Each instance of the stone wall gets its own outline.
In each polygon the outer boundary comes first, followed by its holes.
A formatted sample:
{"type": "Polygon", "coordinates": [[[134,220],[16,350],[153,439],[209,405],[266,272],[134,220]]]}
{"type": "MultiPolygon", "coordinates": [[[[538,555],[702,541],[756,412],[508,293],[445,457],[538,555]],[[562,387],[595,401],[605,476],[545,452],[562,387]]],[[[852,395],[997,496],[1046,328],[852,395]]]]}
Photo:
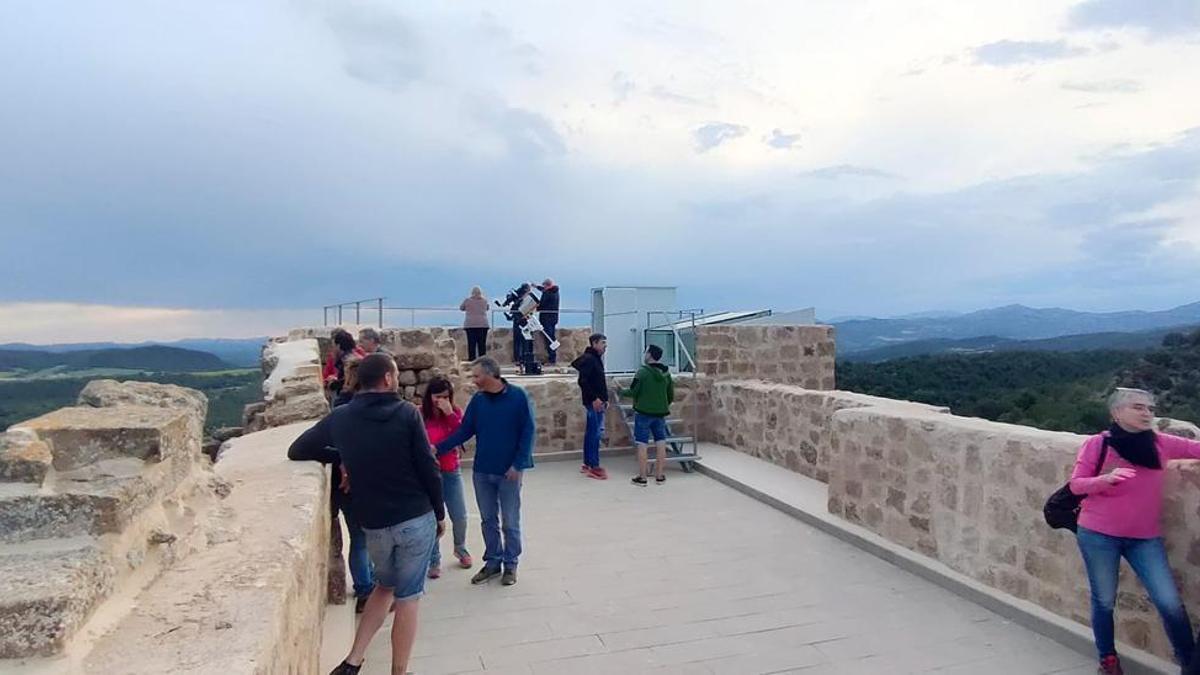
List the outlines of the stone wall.
{"type": "Polygon", "coordinates": [[[324,392],[321,376],[322,364],[318,341],[311,338],[275,339],[264,345],[262,360],[264,398],[262,402],[248,405],[244,411],[243,428],[251,432],[305,420],[317,419],[329,412],[329,404],[324,392]]]}
{"type": "Polygon", "coordinates": [[[835,347],[832,326],[729,326],[715,325],[696,328],[696,360],[699,371],[707,376],[725,379],[753,379],[799,385],[811,390],[832,390],[835,386],[835,347]]]}
{"type": "Polygon", "coordinates": [[[913,411],[947,411],[947,409],[840,391],[813,391],[794,386],[743,380],[723,380],[712,384],[703,426],[702,438],[769,461],[823,482],[829,482],[832,457],[836,449],[832,420],[834,413],[844,409],[885,405],[913,411]]]}
{"type": "MultiPolygon", "coordinates": [[[[842,411],[834,415],[834,436],[841,441],[829,493],[830,511],[904,546],[934,558],[983,583],[1087,625],[1089,616],[1088,585],[1074,539],[1068,532],[1052,530],[1042,521],[1044,499],[1066,482],[1078,450],[1086,437],[946,415],[918,414],[881,407],[842,411]]],[[[1164,514],[1165,538],[1173,569],[1181,580],[1200,575],[1200,530],[1193,520],[1200,511],[1200,463],[1176,462],[1169,466],[1164,514]]],[[[1118,639],[1166,658],[1170,652],[1157,615],[1128,570],[1123,571],[1117,614],[1118,639]]],[[[1180,584],[1187,607],[1200,607],[1200,586],[1180,584]]]]}
{"type": "MultiPolygon", "coordinates": [[[[591,332],[591,328],[571,328],[559,327],[555,338],[561,343],[557,355],[557,364],[568,365],[586,349],[591,332]]],[[[501,365],[512,365],[512,330],[508,327],[490,329],[487,341],[488,355],[494,357],[501,365]]],[[[464,329],[454,329],[450,331],[458,346],[457,353],[460,361],[466,361],[468,356],[466,337],[464,329]]],[[[534,334],[535,353],[540,363],[547,363],[546,339],[540,334],[534,334]]]]}

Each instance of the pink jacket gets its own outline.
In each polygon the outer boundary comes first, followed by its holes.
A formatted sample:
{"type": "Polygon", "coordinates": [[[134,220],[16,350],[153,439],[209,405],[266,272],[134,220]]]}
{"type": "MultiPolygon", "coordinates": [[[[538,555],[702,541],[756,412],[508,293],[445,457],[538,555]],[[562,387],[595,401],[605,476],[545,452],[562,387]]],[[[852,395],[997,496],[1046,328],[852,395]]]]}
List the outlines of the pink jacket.
{"type": "MultiPolygon", "coordinates": [[[[1161,517],[1165,471],[1133,465],[1123,459],[1113,447],[1109,447],[1101,473],[1107,473],[1114,468],[1131,468],[1137,472],[1135,476],[1113,486],[1096,474],[1104,433],[1088,438],[1080,449],[1069,485],[1072,492],[1078,495],[1085,495],[1078,522],[1081,527],[1110,536],[1139,539],[1151,539],[1161,536],[1161,517]]],[[[1168,461],[1180,459],[1200,459],[1200,442],[1157,432],[1157,448],[1161,463],[1165,466],[1168,461]]]]}

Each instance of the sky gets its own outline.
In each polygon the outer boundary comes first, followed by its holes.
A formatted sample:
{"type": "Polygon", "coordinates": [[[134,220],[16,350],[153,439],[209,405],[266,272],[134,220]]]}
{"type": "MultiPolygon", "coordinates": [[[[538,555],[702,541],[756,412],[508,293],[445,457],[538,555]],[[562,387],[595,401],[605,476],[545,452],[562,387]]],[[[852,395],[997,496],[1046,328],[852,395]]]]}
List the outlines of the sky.
{"type": "Polygon", "coordinates": [[[677,285],[682,304],[713,310],[817,307],[820,317],[973,309],[1015,303],[1089,310],[1162,309],[1200,299],[1200,3],[1190,0],[891,1],[719,2],[357,2],[316,0],[233,2],[8,0],[0,9],[0,197],[0,341],[46,342],[255,335],[320,323],[323,304],[384,295],[389,306],[455,306],[475,283],[496,296],[523,280],[553,276],[563,288],[564,307],[587,307],[588,288],[605,285],[677,285]]]}

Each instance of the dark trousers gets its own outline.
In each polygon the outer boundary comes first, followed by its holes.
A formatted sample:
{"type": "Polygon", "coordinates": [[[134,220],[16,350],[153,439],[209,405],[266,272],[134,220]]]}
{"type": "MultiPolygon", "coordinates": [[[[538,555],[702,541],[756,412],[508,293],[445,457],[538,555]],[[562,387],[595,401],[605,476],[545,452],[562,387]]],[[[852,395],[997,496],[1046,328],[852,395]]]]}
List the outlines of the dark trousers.
{"type": "Polygon", "coordinates": [[[525,339],[521,331],[521,326],[514,323],[512,331],[513,349],[513,364],[518,365],[524,362],[526,351],[532,349],[532,345],[529,341],[525,339]]]}
{"type": "Polygon", "coordinates": [[[474,360],[487,354],[487,337],[489,330],[486,326],[482,328],[466,328],[465,331],[467,340],[469,360],[474,361],[474,360]]]}
{"type": "Polygon", "coordinates": [[[557,360],[557,351],[550,348],[549,343],[555,339],[556,339],[556,321],[553,322],[543,323],[543,329],[547,338],[547,344],[548,364],[556,364],[557,360]]]}

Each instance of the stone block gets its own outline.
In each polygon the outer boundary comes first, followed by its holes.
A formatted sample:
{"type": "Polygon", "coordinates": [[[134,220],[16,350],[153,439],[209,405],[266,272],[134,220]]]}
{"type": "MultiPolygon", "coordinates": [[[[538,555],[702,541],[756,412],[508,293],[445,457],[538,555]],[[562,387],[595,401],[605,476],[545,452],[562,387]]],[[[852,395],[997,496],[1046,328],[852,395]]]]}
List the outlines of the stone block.
{"type": "Polygon", "coordinates": [[[301,421],[318,419],[329,412],[329,404],[322,393],[312,393],[270,404],[263,414],[263,421],[267,427],[275,427],[301,421]]]}
{"type": "Polygon", "coordinates": [[[107,459],[131,457],[147,461],[160,461],[168,456],[184,455],[199,449],[199,430],[194,427],[195,417],[184,410],[138,406],[125,406],[112,408],[75,407],[63,408],[20,424],[17,428],[30,430],[48,445],[53,456],[53,467],[61,471],[74,469],[107,459]]]}
{"type": "Polygon", "coordinates": [[[44,481],[53,459],[52,454],[47,444],[43,442],[31,431],[16,429],[0,434],[0,481],[40,484],[44,481]]]}
{"type": "Polygon", "coordinates": [[[416,372],[412,370],[403,370],[399,372],[399,384],[403,386],[410,386],[418,383],[418,377],[416,372]]]}
{"type": "Polygon", "coordinates": [[[419,370],[433,368],[437,365],[437,356],[432,352],[399,352],[394,355],[399,370],[419,370]]]}
{"type": "Polygon", "coordinates": [[[221,427],[216,429],[212,432],[211,436],[215,441],[223,442],[232,438],[241,437],[244,433],[244,427],[221,427]]]}

